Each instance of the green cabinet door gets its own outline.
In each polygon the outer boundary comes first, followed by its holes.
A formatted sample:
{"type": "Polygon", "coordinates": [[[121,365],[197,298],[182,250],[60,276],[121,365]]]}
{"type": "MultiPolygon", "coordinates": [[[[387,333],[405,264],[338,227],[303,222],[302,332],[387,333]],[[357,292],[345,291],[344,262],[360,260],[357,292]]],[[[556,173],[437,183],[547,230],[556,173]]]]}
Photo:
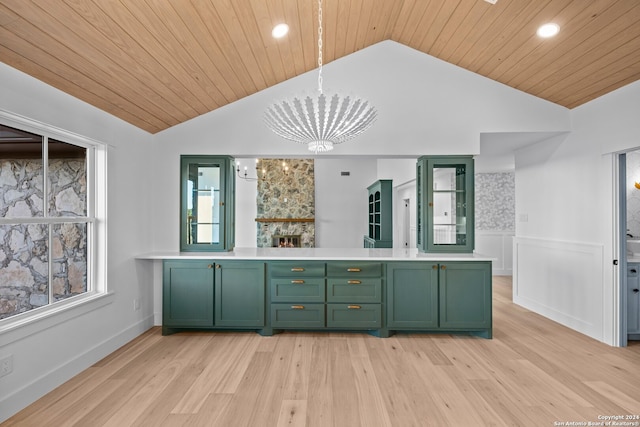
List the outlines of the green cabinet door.
{"type": "Polygon", "coordinates": [[[439,291],[440,305],[440,327],[444,329],[463,329],[467,330],[480,329],[490,330],[492,323],[492,291],[491,262],[453,262],[440,264],[440,287],[439,291]]]}
{"type": "Polygon", "coordinates": [[[388,262],[387,267],[387,305],[386,309],[387,315],[387,327],[391,329],[432,329],[438,327],[438,264],[427,262],[388,262]]]}
{"type": "Polygon", "coordinates": [[[238,327],[245,328],[263,327],[265,323],[265,263],[256,261],[222,261],[215,264],[215,326],[220,327],[238,327]]]}
{"type": "Polygon", "coordinates": [[[470,156],[423,156],[418,159],[416,173],[417,235],[417,247],[421,252],[442,253],[456,252],[467,253],[472,253],[475,245],[474,240],[474,159],[470,156]]]}
{"type": "Polygon", "coordinates": [[[235,245],[235,160],[229,156],[187,155],[181,155],[181,161],[180,196],[181,200],[180,219],[180,251],[187,252],[232,251],[235,245]]]}
{"type": "Polygon", "coordinates": [[[163,328],[213,327],[214,322],[214,266],[212,262],[199,260],[166,260],[163,264],[163,328]]]}

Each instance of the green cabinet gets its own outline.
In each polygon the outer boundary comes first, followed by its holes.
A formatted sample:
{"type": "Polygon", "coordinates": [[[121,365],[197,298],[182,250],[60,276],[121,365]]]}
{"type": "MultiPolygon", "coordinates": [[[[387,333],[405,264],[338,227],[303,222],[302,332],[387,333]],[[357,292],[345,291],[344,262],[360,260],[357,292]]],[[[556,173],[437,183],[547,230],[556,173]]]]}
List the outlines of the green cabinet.
{"type": "Polygon", "coordinates": [[[309,328],[319,329],[325,327],[325,262],[297,261],[291,261],[275,261],[268,263],[269,279],[270,311],[270,327],[279,329],[290,328],[302,329],[309,328]]]}
{"type": "Polygon", "coordinates": [[[387,264],[387,326],[389,330],[413,330],[451,332],[466,332],[490,338],[492,334],[492,295],[491,262],[454,262],[438,263],[418,262],[391,262],[387,264]]]}
{"type": "Polygon", "coordinates": [[[364,248],[393,248],[393,214],[392,195],[393,189],[392,184],[392,180],[379,180],[368,187],[368,233],[364,238],[364,248]]]}
{"type": "Polygon", "coordinates": [[[432,329],[438,327],[438,264],[427,262],[389,262],[387,266],[387,328],[392,329],[432,329]]]}
{"type": "Polygon", "coordinates": [[[463,329],[467,330],[480,329],[490,330],[492,323],[492,287],[491,266],[490,262],[453,262],[441,264],[439,272],[439,287],[440,327],[447,329],[463,329]]]}
{"type": "Polygon", "coordinates": [[[235,243],[235,178],[234,159],[227,156],[201,156],[181,155],[180,188],[181,196],[180,223],[180,251],[184,252],[199,251],[232,251],[235,243]]]}
{"type": "Polygon", "coordinates": [[[377,330],[381,328],[383,323],[382,314],[382,279],[384,268],[382,262],[352,261],[329,261],[327,265],[327,293],[326,297],[327,307],[327,328],[342,328],[366,330],[377,330]]]}
{"type": "Polygon", "coordinates": [[[163,334],[171,333],[171,328],[192,328],[213,327],[214,323],[214,265],[211,261],[193,260],[166,260],[163,264],[163,334]]]}
{"type": "Polygon", "coordinates": [[[417,210],[417,247],[422,252],[442,253],[455,252],[471,253],[474,249],[474,165],[472,156],[423,156],[418,159],[416,172],[417,210]]]}
{"type": "Polygon", "coordinates": [[[425,260],[399,261],[302,261],[290,260],[274,261],[217,259],[213,260],[164,260],[163,268],[163,335],[186,329],[233,330],[256,330],[265,335],[284,329],[343,330],[361,330],[383,337],[396,332],[425,332],[470,333],[490,338],[492,333],[492,304],[491,261],[465,261],[437,262],[425,260]]]}
{"type": "Polygon", "coordinates": [[[215,264],[215,325],[219,327],[231,327],[262,328],[265,324],[265,263],[252,261],[221,261],[215,264]]]}
{"type": "Polygon", "coordinates": [[[261,261],[224,261],[216,262],[212,260],[165,260],[163,264],[163,334],[167,335],[182,329],[224,329],[228,328],[247,329],[262,329],[265,324],[265,264],[261,261]]]}
{"type": "Polygon", "coordinates": [[[332,329],[375,330],[382,327],[382,285],[383,263],[377,262],[331,261],[326,263],[309,261],[298,262],[292,261],[273,261],[268,264],[269,275],[270,317],[270,326],[275,329],[332,329]]]}

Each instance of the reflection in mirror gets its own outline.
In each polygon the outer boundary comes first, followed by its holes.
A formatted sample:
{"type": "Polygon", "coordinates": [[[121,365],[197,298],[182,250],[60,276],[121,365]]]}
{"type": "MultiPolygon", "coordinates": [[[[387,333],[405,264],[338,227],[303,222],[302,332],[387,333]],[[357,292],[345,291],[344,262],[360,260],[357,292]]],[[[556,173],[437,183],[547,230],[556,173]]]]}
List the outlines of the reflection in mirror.
{"type": "Polygon", "coordinates": [[[465,176],[463,167],[455,166],[449,166],[445,167],[434,167],[433,172],[433,217],[434,227],[433,232],[434,244],[449,245],[454,245],[465,244],[466,238],[466,212],[464,188],[465,176]]]}
{"type": "Polygon", "coordinates": [[[189,179],[187,185],[188,197],[187,201],[188,241],[189,244],[216,244],[220,242],[220,165],[206,165],[195,163],[189,164],[189,179]]]}

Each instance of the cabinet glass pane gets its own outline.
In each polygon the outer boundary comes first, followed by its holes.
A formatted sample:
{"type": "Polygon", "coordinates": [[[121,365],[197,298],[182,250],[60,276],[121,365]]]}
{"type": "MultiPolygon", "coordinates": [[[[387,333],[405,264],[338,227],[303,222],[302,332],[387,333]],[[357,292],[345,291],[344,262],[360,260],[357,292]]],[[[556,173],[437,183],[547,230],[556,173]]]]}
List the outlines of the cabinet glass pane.
{"type": "Polygon", "coordinates": [[[457,165],[452,166],[433,167],[433,243],[439,245],[462,245],[466,244],[466,220],[465,167],[457,165]]]}
{"type": "Polygon", "coordinates": [[[186,217],[188,222],[187,233],[187,244],[216,244],[220,242],[220,217],[221,213],[220,186],[221,169],[219,165],[190,164],[188,168],[189,179],[187,185],[187,208],[186,217]]]}

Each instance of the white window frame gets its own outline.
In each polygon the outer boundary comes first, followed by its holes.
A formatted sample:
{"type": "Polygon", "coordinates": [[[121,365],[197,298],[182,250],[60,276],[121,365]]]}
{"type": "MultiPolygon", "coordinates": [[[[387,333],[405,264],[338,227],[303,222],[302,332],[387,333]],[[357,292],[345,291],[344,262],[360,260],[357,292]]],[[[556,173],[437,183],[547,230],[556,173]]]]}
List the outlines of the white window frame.
{"type": "MultiPolygon", "coordinates": [[[[13,341],[11,332],[19,330],[16,340],[29,334],[29,329],[34,333],[41,330],[40,322],[47,321],[47,327],[65,321],[70,318],[96,309],[113,301],[113,295],[109,292],[107,282],[107,144],[81,135],[0,109],[0,124],[42,136],[44,146],[51,139],[86,148],[87,152],[87,217],[72,217],[73,222],[87,224],[87,292],[58,301],[53,301],[50,283],[49,290],[49,303],[44,306],[0,320],[0,341],[6,342],[13,341]]],[[[70,218],[51,217],[46,213],[48,187],[47,176],[48,161],[46,154],[43,159],[44,172],[43,203],[44,217],[12,219],[0,218],[0,225],[21,223],[26,224],[32,223],[45,224],[68,223],[70,218]]],[[[50,281],[52,264],[49,259],[49,279],[50,281]]]]}

